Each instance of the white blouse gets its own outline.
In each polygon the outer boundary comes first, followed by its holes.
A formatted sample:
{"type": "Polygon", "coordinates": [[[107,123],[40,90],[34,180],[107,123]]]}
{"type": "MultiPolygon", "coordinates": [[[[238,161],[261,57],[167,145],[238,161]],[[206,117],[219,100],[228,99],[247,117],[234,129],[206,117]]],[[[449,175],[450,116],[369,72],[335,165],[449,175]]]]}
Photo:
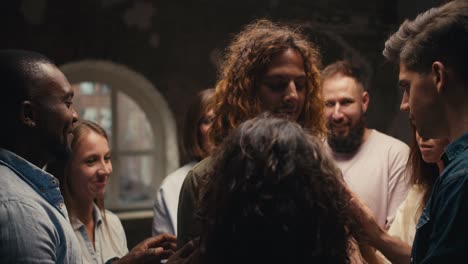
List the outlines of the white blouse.
{"type": "Polygon", "coordinates": [[[124,229],[118,217],[110,211],[105,210],[107,225],[105,225],[99,209],[94,203],[93,215],[95,222],[95,226],[94,230],[95,234],[95,247],[93,247],[92,243],[86,231],[84,224],[79,221],[76,217],[71,217],[71,222],[76,235],[80,244],[83,257],[83,262],[86,263],[103,264],[110,259],[116,257],[121,257],[128,253],[127,243],[124,229]]]}

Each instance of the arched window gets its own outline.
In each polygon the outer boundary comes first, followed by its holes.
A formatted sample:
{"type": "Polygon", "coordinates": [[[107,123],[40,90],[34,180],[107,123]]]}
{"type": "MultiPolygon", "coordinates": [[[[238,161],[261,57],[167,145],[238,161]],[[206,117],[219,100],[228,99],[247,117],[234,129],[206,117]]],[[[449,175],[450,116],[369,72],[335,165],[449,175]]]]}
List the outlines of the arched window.
{"type": "Polygon", "coordinates": [[[92,61],[88,60],[66,64],[60,68],[65,74],[74,88],[75,95],[74,106],[81,118],[97,122],[109,133],[112,152],[113,171],[106,193],[106,207],[112,210],[121,211],[139,209],[149,209],[152,205],[157,188],[165,176],[177,168],[179,164],[175,121],[166,102],[154,86],[141,75],[122,65],[104,61],[92,61]]]}

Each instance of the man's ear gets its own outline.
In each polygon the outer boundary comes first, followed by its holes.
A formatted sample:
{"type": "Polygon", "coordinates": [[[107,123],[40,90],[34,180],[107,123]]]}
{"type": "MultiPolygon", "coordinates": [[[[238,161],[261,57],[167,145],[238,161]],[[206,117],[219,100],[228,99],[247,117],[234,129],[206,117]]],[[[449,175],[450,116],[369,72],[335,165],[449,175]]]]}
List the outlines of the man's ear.
{"type": "Polygon", "coordinates": [[[439,94],[442,93],[445,88],[447,80],[447,74],[446,69],[443,63],[439,61],[435,61],[432,65],[433,82],[439,94]]]}
{"type": "Polygon", "coordinates": [[[32,128],[36,126],[36,118],[35,114],[34,107],[33,103],[30,101],[23,101],[22,103],[21,101],[20,112],[20,117],[21,123],[30,128],[32,128]]]}
{"type": "Polygon", "coordinates": [[[370,99],[369,94],[367,91],[364,91],[362,94],[362,108],[364,113],[366,112],[369,104],[370,99]]]}

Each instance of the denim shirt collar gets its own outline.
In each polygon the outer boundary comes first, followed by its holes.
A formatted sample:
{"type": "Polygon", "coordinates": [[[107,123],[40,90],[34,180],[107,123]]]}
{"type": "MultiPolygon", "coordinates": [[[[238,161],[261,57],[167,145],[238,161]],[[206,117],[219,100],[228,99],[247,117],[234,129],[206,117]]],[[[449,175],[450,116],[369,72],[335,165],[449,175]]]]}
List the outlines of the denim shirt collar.
{"type": "Polygon", "coordinates": [[[64,217],[68,219],[68,216],[64,201],[59,188],[59,183],[58,179],[26,160],[12,152],[5,149],[0,148],[0,164],[8,167],[14,172],[24,181],[29,185],[42,197],[59,211],[64,217]]]}
{"type": "Polygon", "coordinates": [[[445,151],[441,157],[445,167],[452,161],[458,157],[462,152],[468,148],[468,132],[465,132],[464,134],[445,148],[445,151]]]}

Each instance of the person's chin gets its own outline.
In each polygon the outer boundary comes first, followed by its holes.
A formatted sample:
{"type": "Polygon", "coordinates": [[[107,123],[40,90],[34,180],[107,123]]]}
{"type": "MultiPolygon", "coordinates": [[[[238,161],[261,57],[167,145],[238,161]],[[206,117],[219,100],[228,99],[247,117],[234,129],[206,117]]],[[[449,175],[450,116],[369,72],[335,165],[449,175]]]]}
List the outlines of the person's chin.
{"type": "Polygon", "coordinates": [[[339,139],[344,139],[348,136],[349,132],[349,130],[345,128],[341,128],[343,129],[332,129],[332,132],[334,136],[335,137],[339,139]]]}
{"type": "Polygon", "coordinates": [[[105,188],[97,188],[95,186],[93,191],[92,189],[92,195],[93,193],[92,197],[93,195],[96,199],[103,198],[104,198],[105,192],[105,188]]]}

